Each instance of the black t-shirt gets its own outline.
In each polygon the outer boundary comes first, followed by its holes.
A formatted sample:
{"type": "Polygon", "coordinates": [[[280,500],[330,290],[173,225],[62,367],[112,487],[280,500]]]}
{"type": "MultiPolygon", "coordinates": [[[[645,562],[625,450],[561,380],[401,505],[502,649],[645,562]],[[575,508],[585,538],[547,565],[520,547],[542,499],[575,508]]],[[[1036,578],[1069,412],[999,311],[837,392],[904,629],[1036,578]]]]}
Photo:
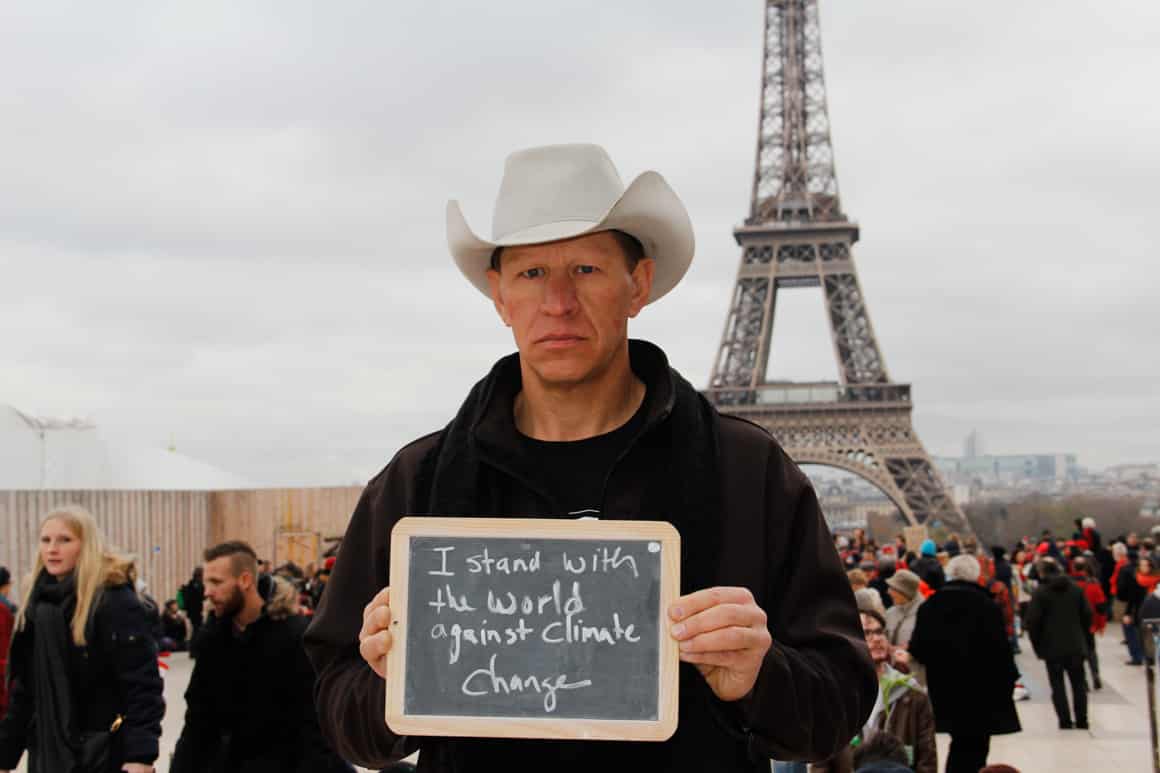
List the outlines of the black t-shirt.
{"type": "Polygon", "coordinates": [[[534,462],[537,481],[560,510],[560,515],[600,517],[602,509],[604,489],[609,473],[643,423],[645,400],[626,424],[604,434],[576,441],[543,441],[521,435],[525,451],[534,462]]]}

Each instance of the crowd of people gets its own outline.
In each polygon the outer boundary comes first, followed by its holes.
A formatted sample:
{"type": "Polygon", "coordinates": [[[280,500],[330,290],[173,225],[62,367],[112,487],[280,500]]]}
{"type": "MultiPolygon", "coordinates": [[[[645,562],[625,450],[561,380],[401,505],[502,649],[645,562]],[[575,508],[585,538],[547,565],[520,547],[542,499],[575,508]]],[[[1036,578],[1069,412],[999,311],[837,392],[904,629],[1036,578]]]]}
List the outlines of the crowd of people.
{"type": "MultiPolygon", "coordinates": [[[[186,696],[186,720],[169,768],[175,773],[255,770],[352,771],[328,746],[320,731],[312,697],[315,676],[301,644],[308,617],[326,585],[334,559],[302,570],[290,563],[272,571],[245,542],[230,541],[206,549],[204,565],[159,609],[130,559],[110,551],[89,512],[72,506],[53,510],[43,520],[32,580],[18,603],[11,598],[12,575],[0,569],[0,664],[7,678],[0,681],[0,773],[11,770],[27,750],[30,771],[109,770],[148,773],[157,757],[164,705],[157,658],[166,651],[188,650],[195,663],[186,696]]],[[[1106,546],[1092,519],[1083,520],[1069,539],[1046,533],[1013,545],[982,551],[974,540],[951,535],[941,546],[928,538],[913,552],[901,537],[880,547],[860,530],[834,539],[857,602],[864,637],[878,676],[879,696],[868,719],[844,752],[809,766],[812,772],[898,771],[937,772],[936,731],[951,734],[946,772],[998,770],[1004,766],[986,767],[991,737],[1021,730],[1014,702],[1025,695],[1014,659],[1023,634],[1045,666],[1060,730],[1088,728],[1087,692],[1102,689],[1095,638],[1104,634],[1109,618],[1121,624],[1128,665],[1140,665],[1149,654],[1141,621],[1160,616],[1160,560],[1151,541],[1129,533],[1106,546]]]]}
{"type": "Polygon", "coordinates": [[[879,671],[881,695],[863,735],[855,738],[848,753],[811,768],[816,771],[863,770],[854,766],[854,751],[870,737],[886,733],[896,738],[876,741],[874,749],[905,751],[907,770],[936,771],[935,730],[952,736],[945,768],[948,772],[984,770],[992,736],[1020,731],[1015,701],[1029,697],[1013,656],[1019,653],[1024,635],[1045,669],[1060,730],[1088,729],[1087,691],[1102,689],[1096,642],[1112,620],[1120,624],[1128,666],[1140,666],[1154,653],[1142,621],[1160,617],[1160,561],[1153,540],[1130,532],[1106,543],[1092,518],[1077,519],[1071,536],[1056,536],[1048,530],[1007,547],[994,546],[984,551],[974,538],[952,534],[940,545],[930,538],[909,547],[903,535],[879,546],[860,529],[834,538],[859,607],[868,645],[879,671]],[[890,708],[905,695],[907,702],[902,718],[892,717],[890,708]]]}
{"type": "Polygon", "coordinates": [[[111,550],[89,511],[69,505],[51,511],[42,520],[34,567],[18,602],[11,597],[12,574],[0,566],[0,773],[10,772],[27,752],[29,773],[58,773],[62,771],[151,773],[160,751],[161,722],[166,710],[161,675],[169,652],[187,650],[195,660],[188,688],[183,728],[168,768],[174,773],[350,772],[354,769],[331,750],[321,734],[313,701],[314,674],[302,644],[309,609],[321,595],[331,563],[308,575],[290,565],[270,573],[247,543],[232,541],[209,547],[193,577],[159,608],[137,571],[134,559],[111,550]]]}

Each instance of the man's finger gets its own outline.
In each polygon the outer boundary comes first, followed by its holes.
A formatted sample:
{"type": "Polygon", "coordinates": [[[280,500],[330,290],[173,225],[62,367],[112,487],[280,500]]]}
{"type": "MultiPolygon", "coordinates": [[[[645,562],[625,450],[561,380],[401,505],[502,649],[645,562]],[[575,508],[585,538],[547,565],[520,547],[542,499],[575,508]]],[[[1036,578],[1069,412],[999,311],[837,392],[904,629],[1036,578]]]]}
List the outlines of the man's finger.
{"type": "Polygon", "coordinates": [[[372,610],[380,606],[389,605],[389,593],[390,589],[389,586],[384,588],[376,594],[368,604],[364,607],[363,616],[364,622],[372,610]]]}
{"type": "Polygon", "coordinates": [[[735,668],[750,659],[749,651],[690,652],[682,652],[678,658],[682,661],[697,665],[703,665],[726,668],[735,668]]]}
{"type": "Polygon", "coordinates": [[[690,616],[671,626],[671,634],[680,641],[713,630],[735,626],[747,627],[756,626],[763,627],[767,624],[764,611],[754,604],[723,603],[709,608],[690,616]]]}
{"type": "Polygon", "coordinates": [[[363,627],[359,635],[360,641],[368,637],[373,636],[389,628],[392,618],[390,606],[381,606],[370,611],[364,622],[363,627]]]}
{"type": "Polygon", "coordinates": [[[680,643],[679,648],[681,652],[716,652],[742,650],[768,649],[770,637],[766,630],[746,627],[734,626],[701,634],[680,643]]]}
{"type": "Polygon", "coordinates": [[[724,603],[743,604],[752,603],[754,599],[752,594],[747,588],[739,587],[719,586],[700,590],[677,599],[669,606],[669,614],[672,619],[678,621],[685,619],[705,609],[724,603]]]}
{"type": "Polygon", "coordinates": [[[373,667],[377,666],[382,667],[384,659],[390,651],[393,641],[393,637],[389,631],[383,631],[375,635],[367,637],[360,642],[359,651],[364,660],[373,667]]]}

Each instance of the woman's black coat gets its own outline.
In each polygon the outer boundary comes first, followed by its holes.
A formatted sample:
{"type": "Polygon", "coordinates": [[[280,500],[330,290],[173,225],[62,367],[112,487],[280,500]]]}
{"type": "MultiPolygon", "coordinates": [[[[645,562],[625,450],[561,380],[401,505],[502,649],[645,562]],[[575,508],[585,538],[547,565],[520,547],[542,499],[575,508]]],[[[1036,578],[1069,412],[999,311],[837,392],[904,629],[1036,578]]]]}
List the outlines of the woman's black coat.
{"type": "Polygon", "coordinates": [[[929,692],[934,709],[937,731],[968,735],[991,735],[1018,732],[1021,728],[1013,700],[1013,688],[1018,675],[1001,612],[986,590],[974,582],[949,581],[942,589],[925,600],[918,610],[915,630],[908,646],[909,653],[926,667],[929,692]]]}
{"type": "MultiPolygon", "coordinates": [[[[156,650],[146,624],[144,611],[133,588],[126,584],[104,589],[89,622],[86,636],[87,646],[71,646],[69,678],[76,700],[73,710],[81,732],[108,731],[118,716],[123,717],[114,748],[117,767],[124,762],[153,763],[157,758],[162,719],[165,707],[156,650]]],[[[13,769],[34,735],[29,725],[35,717],[32,648],[37,646],[36,633],[29,619],[24,628],[13,636],[10,663],[10,711],[0,724],[0,769],[13,769]]]]}

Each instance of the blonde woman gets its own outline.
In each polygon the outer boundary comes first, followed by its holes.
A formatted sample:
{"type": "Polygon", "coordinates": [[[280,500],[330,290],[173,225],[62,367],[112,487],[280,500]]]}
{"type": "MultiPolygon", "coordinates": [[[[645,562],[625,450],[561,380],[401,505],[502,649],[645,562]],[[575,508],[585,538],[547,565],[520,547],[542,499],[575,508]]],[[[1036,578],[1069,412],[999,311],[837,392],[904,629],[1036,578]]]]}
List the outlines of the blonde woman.
{"type": "Polygon", "coordinates": [[[129,579],[130,563],[106,551],[104,540],[91,515],[81,507],[69,506],[50,511],[41,523],[38,554],[17,619],[11,648],[9,712],[0,724],[0,773],[13,769],[27,748],[29,773],[57,773],[61,771],[151,773],[157,755],[164,705],[155,648],[146,626],[144,612],[129,579]]]}

